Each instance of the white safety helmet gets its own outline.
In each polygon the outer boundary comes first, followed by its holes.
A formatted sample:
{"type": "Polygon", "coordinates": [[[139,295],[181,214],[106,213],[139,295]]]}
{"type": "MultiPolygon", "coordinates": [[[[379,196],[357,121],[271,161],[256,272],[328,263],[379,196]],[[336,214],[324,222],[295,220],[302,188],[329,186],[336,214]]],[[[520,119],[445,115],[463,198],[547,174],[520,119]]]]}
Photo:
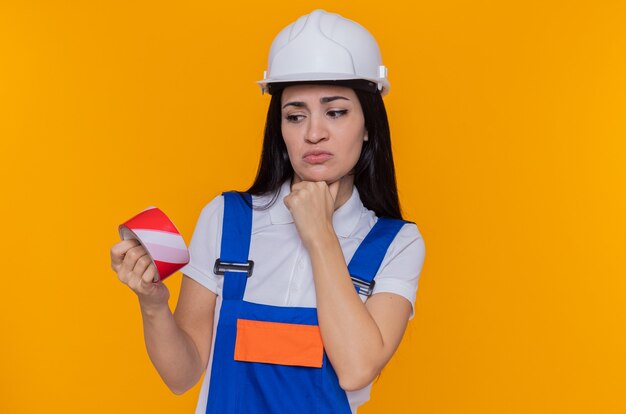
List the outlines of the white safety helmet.
{"type": "Polygon", "coordinates": [[[380,51],[375,39],[364,27],[355,22],[333,13],[329,13],[323,10],[317,10],[305,15],[286,27],[275,37],[270,50],[268,67],[264,74],[264,79],[258,82],[263,93],[271,89],[273,85],[290,82],[325,81],[341,81],[366,80],[374,91],[378,90],[383,96],[387,94],[390,86],[387,77],[387,69],[382,63],[380,51]]]}

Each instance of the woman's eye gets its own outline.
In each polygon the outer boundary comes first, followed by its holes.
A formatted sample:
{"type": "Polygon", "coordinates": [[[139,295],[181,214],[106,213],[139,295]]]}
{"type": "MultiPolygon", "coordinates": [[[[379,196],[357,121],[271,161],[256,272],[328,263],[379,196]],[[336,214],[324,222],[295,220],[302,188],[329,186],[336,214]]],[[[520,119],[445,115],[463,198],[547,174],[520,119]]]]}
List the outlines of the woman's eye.
{"type": "Polygon", "coordinates": [[[304,115],[287,115],[286,117],[287,121],[292,122],[298,122],[304,118],[304,115]]]}
{"type": "Polygon", "coordinates": [[[332,110],[327,112],[327,115],[331,117],[332,118],[336,118],[340,117],[344,115],[349,111],[345,110],[332,110]]]}

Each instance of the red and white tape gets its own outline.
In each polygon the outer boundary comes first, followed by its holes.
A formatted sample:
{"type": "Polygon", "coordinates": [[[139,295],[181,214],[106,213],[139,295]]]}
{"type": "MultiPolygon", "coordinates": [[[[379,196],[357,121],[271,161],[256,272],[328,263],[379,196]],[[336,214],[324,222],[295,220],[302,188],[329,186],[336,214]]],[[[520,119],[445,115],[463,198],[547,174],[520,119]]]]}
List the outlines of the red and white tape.
{"type": "Polygon", "coordinates": [[[119,233],[122,240],[131,239],[137,239],[145,248],[156,267],[158,272],[153,281],[157,282],[164,279],[189,263],[189,253],[183,238],[171,220],[159,209],[155,207],[149,207],[124,223],[119,226],[119,233]]]}

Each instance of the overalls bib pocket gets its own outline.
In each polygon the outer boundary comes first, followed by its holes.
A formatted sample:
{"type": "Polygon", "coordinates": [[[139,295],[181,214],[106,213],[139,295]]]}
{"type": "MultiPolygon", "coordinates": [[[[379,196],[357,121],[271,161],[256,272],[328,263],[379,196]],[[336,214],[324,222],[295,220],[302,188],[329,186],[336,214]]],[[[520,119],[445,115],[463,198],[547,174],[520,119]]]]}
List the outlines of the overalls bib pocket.
{"type": "Polygon", "coordinates": [[[323,361],[323,346],[318,325],[313,325],[273,322],[245,319],[238,319],[234,359],[240,361],[267,363],[282,365],[321,368],[323,361]]]}

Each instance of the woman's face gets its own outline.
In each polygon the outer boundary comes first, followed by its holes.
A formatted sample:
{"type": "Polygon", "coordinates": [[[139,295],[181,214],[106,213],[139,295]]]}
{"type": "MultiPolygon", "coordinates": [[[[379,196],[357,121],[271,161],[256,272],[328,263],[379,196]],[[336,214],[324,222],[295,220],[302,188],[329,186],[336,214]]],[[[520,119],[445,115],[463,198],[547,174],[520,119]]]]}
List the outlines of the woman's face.
{"type": "Polygon", "coordinates": [[[325,181],[329,184],[342,178],[351,172],[359,159],[363,143],[367,137],[361,105],[354,91],[348,87],[325,85],[296,85],[284,88],[281,101],[282,114],[281,129],[291,163],[299,181],[325,181]]]}

